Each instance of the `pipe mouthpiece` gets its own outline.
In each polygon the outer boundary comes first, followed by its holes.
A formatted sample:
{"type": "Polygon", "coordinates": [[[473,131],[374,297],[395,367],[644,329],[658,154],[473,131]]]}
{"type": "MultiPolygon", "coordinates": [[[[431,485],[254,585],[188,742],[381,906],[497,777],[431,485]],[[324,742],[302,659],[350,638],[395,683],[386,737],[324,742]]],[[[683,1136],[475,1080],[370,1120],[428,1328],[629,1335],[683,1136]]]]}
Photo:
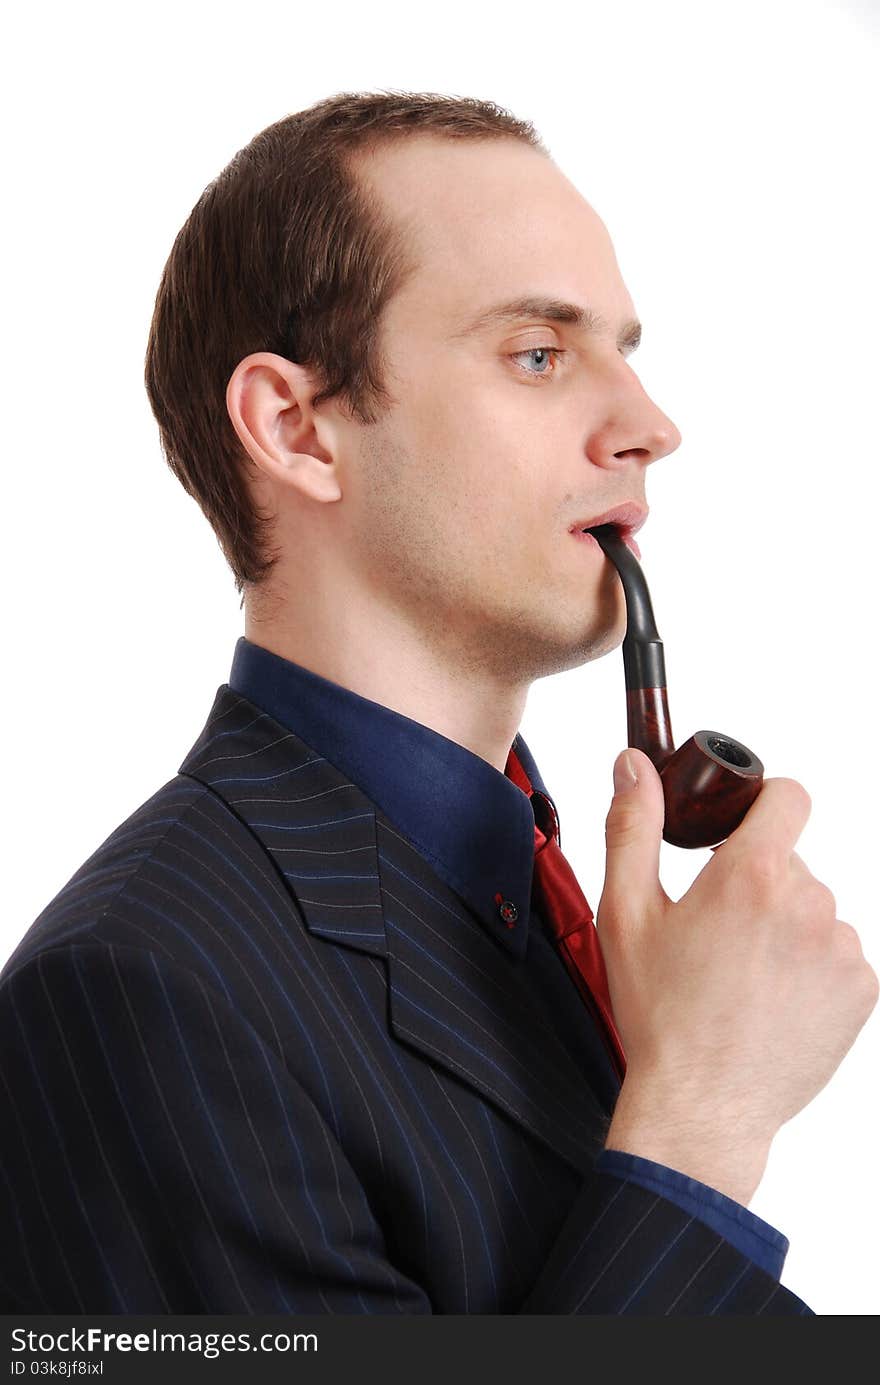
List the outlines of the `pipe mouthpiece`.
{"type": "Polygon", "coordinates": [[[657,629],[648,588],[638,559],[624,541],[616,525],[607,524],[588,529],[617,570],[624,591],[627,613],[627,631],[622,647],[626,689],[666,688],[666,676],[663,646],[657,629]]]}

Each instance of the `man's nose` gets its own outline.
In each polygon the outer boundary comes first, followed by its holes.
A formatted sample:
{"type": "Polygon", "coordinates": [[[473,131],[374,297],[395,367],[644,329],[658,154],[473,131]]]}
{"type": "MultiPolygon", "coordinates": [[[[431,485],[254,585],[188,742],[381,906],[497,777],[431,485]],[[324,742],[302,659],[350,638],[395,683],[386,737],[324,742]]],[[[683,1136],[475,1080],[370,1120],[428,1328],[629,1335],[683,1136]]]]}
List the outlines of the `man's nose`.
{"type": "Polygon", "coordinates": [[[636,390],[623,407],[618,419],[619,428],[614,451],[614,457],[634,455],[647,465],[675,451],[682,443],[682,436],[675,422],[658,407],[639,383],[636,390]]]}
{"type": "Polygon", "coordinates": [[[661,410],[657,409],[658,417],[652,428],[651,439],[648,445],[651,462],[675,451],[680,445],[682,441],[682,436],[674,421],[666,415],[661,410]]]}

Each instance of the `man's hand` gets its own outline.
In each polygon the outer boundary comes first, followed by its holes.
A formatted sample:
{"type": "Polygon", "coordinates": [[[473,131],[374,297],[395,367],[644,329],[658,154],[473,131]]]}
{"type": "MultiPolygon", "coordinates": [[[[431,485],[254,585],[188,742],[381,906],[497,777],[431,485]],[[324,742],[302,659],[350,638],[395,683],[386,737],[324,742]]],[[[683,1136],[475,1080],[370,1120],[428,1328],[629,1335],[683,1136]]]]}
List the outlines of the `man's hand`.
{"type": "Polygon", "coordinates": [[[793,849],[811,810],[811,800],[801,784],[786,778],[768,779],[741,824],[715,853],[678,903],[669,898],[658,879],[664,808],[660,776],[643,751],[627,750],[639,783],[616,791],[606,822],[606,873],[596,924],[605,962],[615,1023],[627,1058],[627,1072],[605,1145],[669,1164],[745,1203],[758,1185],[775,1132],[825,1086],[864,1025],[880,994],[877,975],[864,958],[856,929],[837,919],[833,893],[812,875],[793,849]]]}

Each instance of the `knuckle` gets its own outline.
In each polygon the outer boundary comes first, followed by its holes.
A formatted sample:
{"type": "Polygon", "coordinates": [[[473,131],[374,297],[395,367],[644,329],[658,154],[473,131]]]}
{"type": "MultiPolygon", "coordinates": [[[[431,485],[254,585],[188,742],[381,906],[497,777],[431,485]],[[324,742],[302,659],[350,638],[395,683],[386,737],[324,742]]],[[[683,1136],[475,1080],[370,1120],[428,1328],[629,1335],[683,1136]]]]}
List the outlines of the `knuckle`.
{"type": "Polygon", "coordinates": [[[861,973],[864,989],[864,1001],[866,1008],[866,1015],[870,1015],[880,998],[880,980],[870,965],[866,961],[861,969],[861,973]]]}
{"type": "Polygon", "coordinates": [[[752,886],[762,893],[773,891],[778,885],[781,877],[781,867],[778,854],[766,846],[762,845],[752,851],[746,861],[747,870],[752,886]]]}
{"type": "MultiPolygon", "coordinates": [[[[812,886],[811,895],[813,908],[817,914],[827,916],[832,919],[836,918],[837,906],[835,896],[829,887],[820,881],[815,880],[812,886]]],[[[850,930],[852,934],[857,935],[850,925],[844,923],[843,927],[850,930]]]]}
{"type": "Polygon", "coordinates": [[[641,834],[641,821],[638,813],[630,810],[625,806],[618,804],[607,816],[605,824],[605,836],[606,846],[610,848],[625,847],[635,843],[641,834]]]}
{"type": "Polygon", "coordinates": [[[810,815],[812,808],[812,798],[800,782],[789,778],[780,778],[777,782],[784,787],[786,795],[794,805],[800,808],[805,817],[810,815]]]}
{"type": "Polygon", "coordinates": [[[850,943],[857,943],[861,949],[861,945],[858,932],[851,924],[842,920],[837,920],[837,927],[840,937],[850,943]]]}
{"type": "Polygon", "coordinates": [[[796,897],[794,912],[800,931],[818,944],[827,945],[832,939],[832,934],[840,941],[844,940],[833,927],[836,916],[836,904],[830,890],[820,882],[811,879],[808,885],[804,886],[796,897]]]}
{"type": "Polygon", "coordinates": [[[854,927],[846,922],[838,920],[835,929],[835,940],[842,951],[848,956],[862,957],[862,952],[861,942],[858,933],[854,927]]]}

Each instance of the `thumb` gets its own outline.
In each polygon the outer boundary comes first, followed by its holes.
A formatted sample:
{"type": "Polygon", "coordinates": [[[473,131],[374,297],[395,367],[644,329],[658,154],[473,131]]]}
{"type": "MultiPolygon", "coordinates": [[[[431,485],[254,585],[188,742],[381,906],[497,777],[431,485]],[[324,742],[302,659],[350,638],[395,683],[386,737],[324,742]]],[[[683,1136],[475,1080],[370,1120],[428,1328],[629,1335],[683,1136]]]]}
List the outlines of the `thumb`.
{"type": "Polygon", "coordinates": [[[643,904],[653,902],[662,888],[659,881],[659,860],[665,811],[662,783],[654,765],[643,751],[630,747],[618,755],[614,763],[615,792],[606,820],[606,868],[601,907],[604,902],[606,916],[621,918],[635,913],[641,916],[643,904]]]}

